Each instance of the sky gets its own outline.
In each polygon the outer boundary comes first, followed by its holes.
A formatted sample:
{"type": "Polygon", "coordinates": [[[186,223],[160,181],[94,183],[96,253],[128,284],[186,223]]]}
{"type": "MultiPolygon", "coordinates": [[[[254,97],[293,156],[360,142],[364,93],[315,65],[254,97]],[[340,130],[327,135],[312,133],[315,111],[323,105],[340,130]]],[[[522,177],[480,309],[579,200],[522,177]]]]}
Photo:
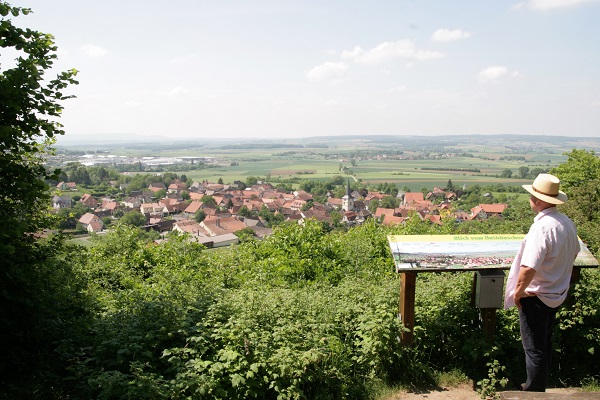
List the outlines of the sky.
{"type": "Polygon", "coordinates": [[[15,6],[30,7],[34,13],[14,19],[17,25],[53,34],[59,50],[56,72],[77,68],[79,84],[67,90],[77,98],[66,101],[61,121],[67,134],[93,137],[138,135],[193,139],[281,139],[331,135],[423,135],[520,134],[588,137],[600,137],[600,0],[371,0],[296,0],[216,1],[194,0],[102,0],[8,0],[15,6]]]}

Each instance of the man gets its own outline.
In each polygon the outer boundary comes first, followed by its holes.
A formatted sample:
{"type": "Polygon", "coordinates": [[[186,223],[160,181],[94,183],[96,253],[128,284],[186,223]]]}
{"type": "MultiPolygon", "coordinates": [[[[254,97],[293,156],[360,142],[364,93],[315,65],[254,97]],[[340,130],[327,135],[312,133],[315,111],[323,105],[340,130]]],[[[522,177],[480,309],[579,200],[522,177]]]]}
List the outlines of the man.
{"type": "Polygon", "coordinates": [[[522,390],[544,392],[547,384],[552,348],[552,330],[557,310],[567,296],[574,261],[580,249],[576,228],[571,220],[557,210],[556,205],[564,203],[567,199],[567,195],[559,190],[560,182],[558,178],[549,174],[540,174],[531,185],[522,185],[530,194],[530,206],[537,214],[513,262],[507,281],[505,300],[505,309],[517,305],[519,312],[521,337],[526,359],[527,382],[520,386],[522,390]]]}

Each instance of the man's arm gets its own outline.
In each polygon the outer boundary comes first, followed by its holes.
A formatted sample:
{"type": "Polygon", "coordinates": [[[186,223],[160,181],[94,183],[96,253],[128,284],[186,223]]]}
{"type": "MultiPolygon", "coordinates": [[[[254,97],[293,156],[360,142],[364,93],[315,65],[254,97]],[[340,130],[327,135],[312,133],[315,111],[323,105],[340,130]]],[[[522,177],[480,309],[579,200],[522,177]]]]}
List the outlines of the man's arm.
{"type": "Polygon", "coordinates": [[[526,289],[531,282],[536,272],[535,269],[522,265],[520,268],[515,291],[514,296],[514,300],[515,304],[518,308],[522,308],[521,307],[520,299],[524,297],[530,297],[535,295],[526,292],[526,289]]]}

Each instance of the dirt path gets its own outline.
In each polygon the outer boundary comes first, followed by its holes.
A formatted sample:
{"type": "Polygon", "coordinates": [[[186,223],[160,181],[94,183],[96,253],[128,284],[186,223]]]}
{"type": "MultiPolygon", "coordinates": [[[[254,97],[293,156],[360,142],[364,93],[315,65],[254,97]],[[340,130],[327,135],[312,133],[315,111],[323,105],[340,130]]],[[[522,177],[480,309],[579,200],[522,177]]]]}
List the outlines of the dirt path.
{"type": "MultiPolygon", "coordinates": [[[[385,400],[421,400],[425,399],[430,400],[481,400],[481,398],[477,392],[471,385],[467,384],[456,386],[451,386],[435,387],[413,391],[400,391],[384,399],[385,400]]],[[[546,391],[550,393],[574,393],[578,391],[577,389],[569,388],[551,388],[546,391]]]]}
{"type": "Polygon", "coordinates": [[[465,384],[463,385],[448,387],[435,387],[410,391],[400,391],[384,400],[419,400],[423,399],[436,400],[480,400],[481,398],[471,385],[465,384]]]}

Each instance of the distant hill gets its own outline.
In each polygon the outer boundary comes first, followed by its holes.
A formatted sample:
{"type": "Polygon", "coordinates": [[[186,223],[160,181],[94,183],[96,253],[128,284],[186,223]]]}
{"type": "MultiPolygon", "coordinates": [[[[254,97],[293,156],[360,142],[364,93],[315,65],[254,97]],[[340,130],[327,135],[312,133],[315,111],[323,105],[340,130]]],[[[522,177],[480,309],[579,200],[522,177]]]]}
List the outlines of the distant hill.
{"type": "Polygon", "coordinates": [[[253,148],[314,148],[345,145],[358,147],[379,145],[386,146],[392,144],[400,147],[411,148],[423,146],[453,146],[488,145],[539,149],[544,148],[557,148],[562,150],[575,148],[592,150],[600,152],[600,137],[584,137],[529,135],[502,134],[494,135],[450,135],[428,136],[404,135],[351,135],[329,136],[315,136],[300,138],[239,138],[235,139],[223,138],[204,138],[156,136],[147,136],[123,133],[107,135],[66,135],[58,138],[56,147],[82,147],[93,148],[97,147],[108,148],[117,147],[138,148],[159,147],[163,149],[167,147],[174,148],[207,147],[228,149],[253,148]]]}

